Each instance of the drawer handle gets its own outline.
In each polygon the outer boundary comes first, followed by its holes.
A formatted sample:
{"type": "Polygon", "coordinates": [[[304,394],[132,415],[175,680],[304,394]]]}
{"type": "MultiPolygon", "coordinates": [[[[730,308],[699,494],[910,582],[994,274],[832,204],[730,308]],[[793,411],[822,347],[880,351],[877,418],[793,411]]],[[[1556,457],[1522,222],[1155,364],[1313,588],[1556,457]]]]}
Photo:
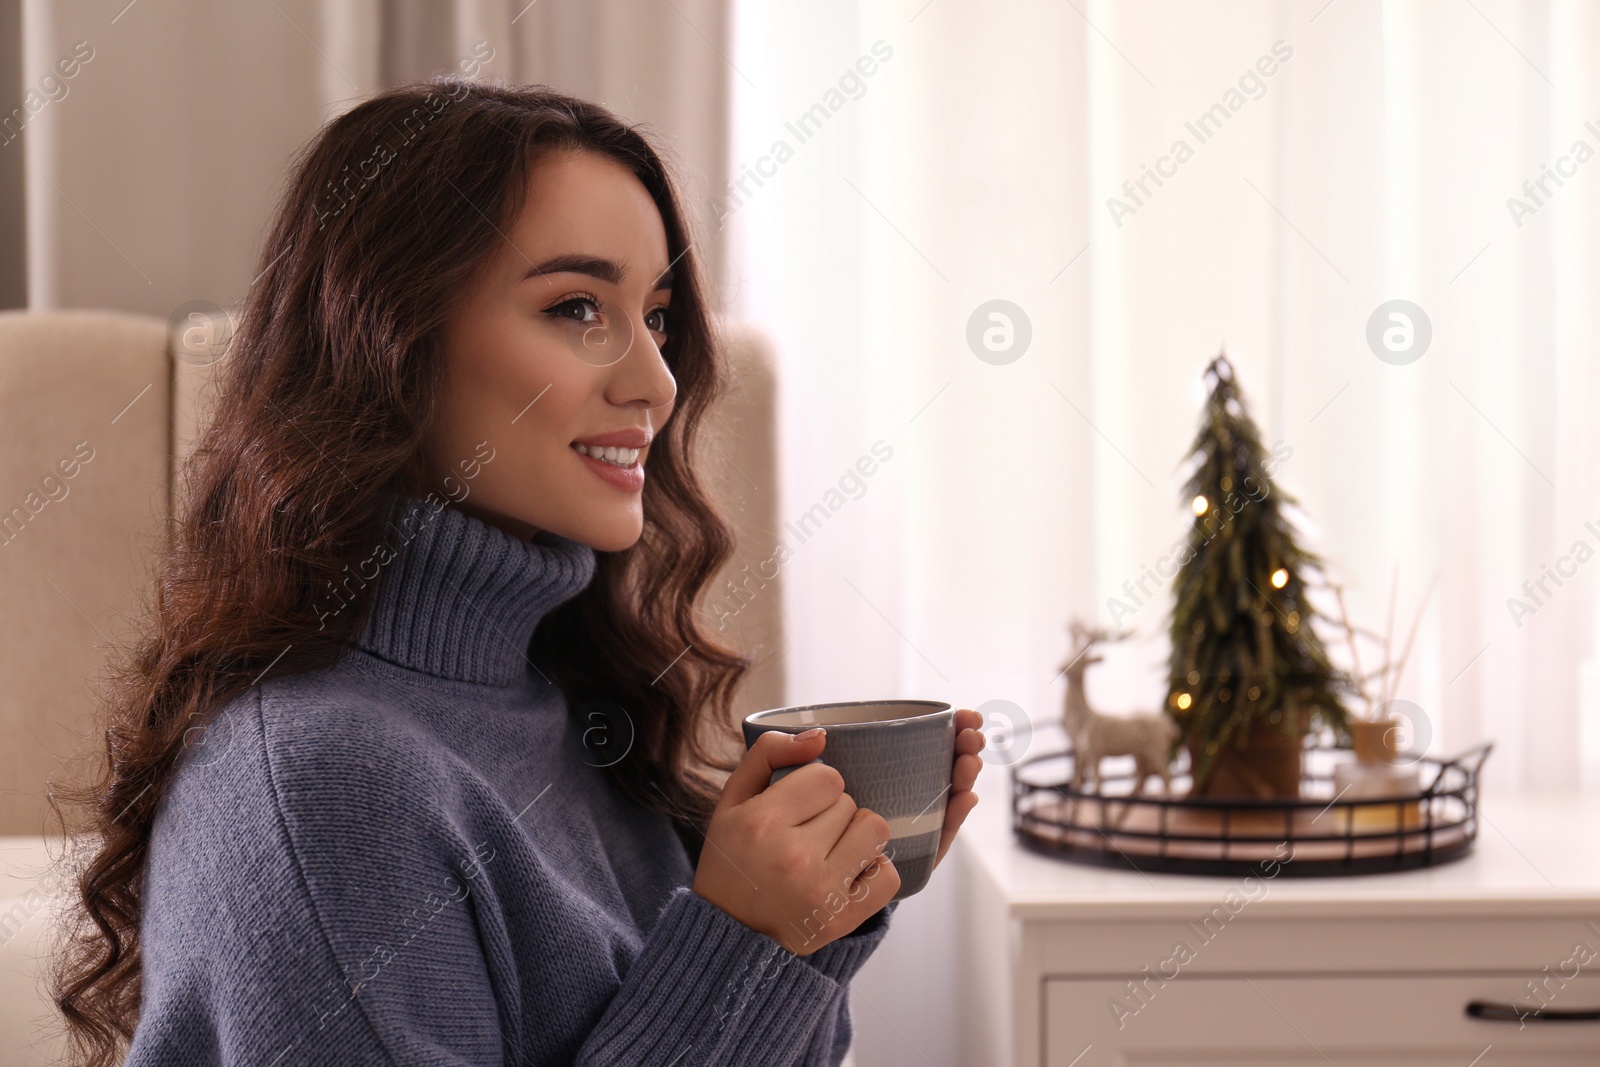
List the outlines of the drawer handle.
{"type": "Polygon", "coordinates": [[[1472,1017],[1493,1021],[1523,1022],[1528,1021],[1573,1022],[1600,1021],[1600,1008],[1559,1010],[1520,1010],[1513,1005],[1475,1000],[1466,1005],[1466,1014],[1472,1017]]]}

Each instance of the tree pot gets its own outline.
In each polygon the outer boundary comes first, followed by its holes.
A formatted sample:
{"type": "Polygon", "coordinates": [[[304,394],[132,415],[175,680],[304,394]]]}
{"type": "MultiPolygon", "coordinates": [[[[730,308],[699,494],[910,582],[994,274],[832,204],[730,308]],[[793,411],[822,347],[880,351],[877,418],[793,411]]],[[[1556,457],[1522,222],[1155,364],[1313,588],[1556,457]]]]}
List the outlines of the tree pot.
{"type": "MultiPolygon", "coordinates": [[[[1241,749],[1233,739],[1223,743],[1212,762],[1211,771],[1205,783],[1190,794],[1195,796],[1267,799],[1299,798],[1302,769],[1303,736],[1284,734],[1278,727],[1256,722],[1250,729],[1241,749]]],[[[1194,742],[1187,742],[1192,768],[1200,765],[1194,742]]]]}

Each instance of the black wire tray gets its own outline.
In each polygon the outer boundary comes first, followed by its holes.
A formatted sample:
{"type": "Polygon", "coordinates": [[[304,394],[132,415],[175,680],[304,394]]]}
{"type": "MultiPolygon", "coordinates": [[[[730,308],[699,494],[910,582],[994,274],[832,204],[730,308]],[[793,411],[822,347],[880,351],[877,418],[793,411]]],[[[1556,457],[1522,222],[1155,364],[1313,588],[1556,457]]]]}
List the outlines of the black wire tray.
{"type": "Polygon", "coordinates": [[[1023,760],[1012,768],[1013,828],[1021,843],[1031,850],[1073,862],[1158,872],[1235,876],[1255,872],[1276,861],[1278,874],[1312,877],[1373,873],[1428,867],[1459,859],[1470,853],[1477,835],[1478,776],[1493,742],[1485,742],[1447,760],[1423,756],[1415,762],[1423,785],[1419,792],[1373,799],[1346,799],[1334,793],[1334,753],[1348,750],[1307,748],[1299,799],[1187,797],[1188,774],[1173,775],[1174,796],[1132,795],[1133,773],[1106,776],[1090,791],[1072,788],[1073,752],[1047,753],[1023,760]]]}

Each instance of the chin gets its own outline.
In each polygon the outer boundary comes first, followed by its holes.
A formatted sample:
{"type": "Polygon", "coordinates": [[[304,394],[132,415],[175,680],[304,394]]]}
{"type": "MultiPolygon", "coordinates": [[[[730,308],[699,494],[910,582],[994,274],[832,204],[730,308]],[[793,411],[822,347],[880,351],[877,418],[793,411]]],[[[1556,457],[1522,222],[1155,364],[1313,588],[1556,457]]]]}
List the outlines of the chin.
{"type": "Polygon", "coordinates": [[[614,521],[602,521],[581,523],[570,529],[551,527],[551,532],[585,544],[598,551],[615,552],[626,550],[636,544],[642,533],[642,521],[636,516],[627,516],[614,521]]]}

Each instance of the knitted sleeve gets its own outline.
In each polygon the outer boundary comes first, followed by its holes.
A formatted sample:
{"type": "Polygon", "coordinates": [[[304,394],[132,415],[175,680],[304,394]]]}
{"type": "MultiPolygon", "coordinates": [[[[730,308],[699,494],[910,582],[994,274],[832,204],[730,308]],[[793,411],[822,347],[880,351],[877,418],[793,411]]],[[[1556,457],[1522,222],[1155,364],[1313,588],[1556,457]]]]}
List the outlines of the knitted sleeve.
{"type": "Polygon", "coordinates": [[[587,1065],[681,1063],[767,1067],[820,1067],[838,1064],[849,1047],[848,983],[888,930],[887,908],[851,934],[806,957],[797,956],[685,888],[678,891],[665,907],[624,984],[584,1046],[578,1062],[587,1065]]]}

